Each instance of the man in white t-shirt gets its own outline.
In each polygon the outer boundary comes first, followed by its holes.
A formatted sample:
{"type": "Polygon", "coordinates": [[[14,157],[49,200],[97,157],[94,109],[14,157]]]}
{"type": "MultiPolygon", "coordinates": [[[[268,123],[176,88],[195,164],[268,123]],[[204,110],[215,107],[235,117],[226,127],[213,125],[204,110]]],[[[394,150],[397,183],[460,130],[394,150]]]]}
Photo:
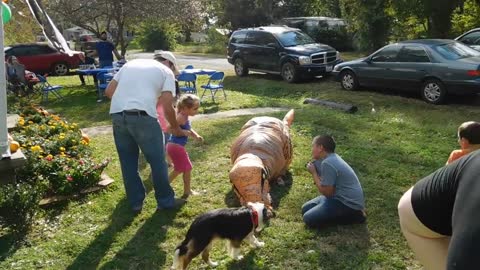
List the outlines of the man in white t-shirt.
{"type": "Polygon", "coordinates": [[[105,92],[106,96],[111,98],[110,114],[112,118],[114,138],[121,166],[127,197],[134,212],[141,212],[145,196],[145,189],[138,172],[139,148],[141,150],[151,167],[152,177],[157,203],[157,209],[166,209],[176,207],[179,203],[174,197],[174,192],[168,181],[168,167],[165,160],[165,154],[163,140],[163,133],[158,123],[156,108],[157,102],[163,105],[165,116],[170,125],[170,129],[173,134],[184,135],[176,120],[173,101],[176,89],[174,72],[177,73],[176,58],[169,52],[163,52],[154,56],[154,60],[148,59],[138,59],[130,61],[122,67],[109,84],[105,92]]]}

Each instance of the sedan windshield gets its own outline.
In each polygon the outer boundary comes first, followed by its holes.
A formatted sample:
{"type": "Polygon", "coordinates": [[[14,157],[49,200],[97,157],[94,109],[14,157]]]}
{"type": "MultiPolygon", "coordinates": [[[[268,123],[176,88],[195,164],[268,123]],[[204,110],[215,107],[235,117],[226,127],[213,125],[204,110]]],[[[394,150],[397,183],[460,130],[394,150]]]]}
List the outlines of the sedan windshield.
{"type": "Polygon", "coordinates": [[[301,32],[295,31],[290,31],[288,32],[284,32],[279,34],[278,37],[280,41],[283,45],[284,47],[288,47],[302,45],[315,43],[315,42],[312,38],[305,34],[301,32]]]}
{"type": "Polygon", "coordinates": [[[451,43],[435,46],[433,47],[436,52],[437,52],[446,59],[451,60],[456,60],[464,58],[479,56],[480,56],[480,52],[473,49],[467,46],[457,42],[453,42],[455,43],[451,43]]]}

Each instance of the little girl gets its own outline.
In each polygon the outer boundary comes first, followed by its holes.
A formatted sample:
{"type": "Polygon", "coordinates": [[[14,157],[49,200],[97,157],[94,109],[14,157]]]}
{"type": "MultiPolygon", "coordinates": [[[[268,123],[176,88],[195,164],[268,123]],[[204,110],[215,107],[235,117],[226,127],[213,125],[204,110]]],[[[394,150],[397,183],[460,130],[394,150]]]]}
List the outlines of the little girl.
{"type": "MultiPolygon", "coordinates": [[[[196,195],[196,192],[192,191],[190,186],[192,165],[185,148],[188,138],[187,136],[176,136],[172,134],[169,139],[166,147],[167,153],[173,164],[174,168],[169,177],[169,181],[172,182],[178,175],[183,174],[184,192],[182,198],[186,199],[191,195],[196,195]]],[[[197,114],[201,102],[197,96],[190,94],[180,96],[177,105],[177,121],[181,128],[187,132],[189,137],[191,137],[199,141],[203,141],[203,138],[191,128],[189,117],[197,114]]]]}

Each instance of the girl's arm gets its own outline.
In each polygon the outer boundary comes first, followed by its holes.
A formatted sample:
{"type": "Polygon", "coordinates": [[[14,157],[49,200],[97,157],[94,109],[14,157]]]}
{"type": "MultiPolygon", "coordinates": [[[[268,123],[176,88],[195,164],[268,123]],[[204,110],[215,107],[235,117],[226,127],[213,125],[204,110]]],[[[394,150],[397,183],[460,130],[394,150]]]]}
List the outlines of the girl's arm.
{"type": "Polygon", "coordinates": [[[193,129],[191,129],[190,132],[190,136],[199,141],[202,141],[203,143],[203,139],[204,140],[202,136],[201,136],[193,129]]]}
{"type": "MultiPolygon", "coordinates": [[[[187,122],[188,118],[185,115],[178,113],[176,115],[176,120],[179,126],[182,125],[183,125],[187,122]]],[[[180,136],[190,136],[191,132],[187,130],[184,130],[180,128],[181,134],[180,136]]],[[[170,134],[171,132],[170,125],[168,125],[168,129],[167,129],[170,134]]]]}

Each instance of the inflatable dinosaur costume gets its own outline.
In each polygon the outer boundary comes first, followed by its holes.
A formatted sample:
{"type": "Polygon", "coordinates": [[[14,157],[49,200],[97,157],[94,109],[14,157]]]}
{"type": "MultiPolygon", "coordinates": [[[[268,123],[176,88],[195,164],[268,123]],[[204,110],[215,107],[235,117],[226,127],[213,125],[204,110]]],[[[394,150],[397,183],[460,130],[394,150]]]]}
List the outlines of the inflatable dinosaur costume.
{"type": "Polygon", "coordinates": [[[285,174],[292,160],[292,145],[289,130],[294,118],[294,110],[290,110],[285,116],[283,120],[271,117],[256,117],[250,120],[242,127],[240,135],[234,142],[231,147],[231,159],[233,166],[229,173],[229,177],[235,192],[239,198],[242,205],[244,205],[248,202],[265,202],[263,203],[271,209],[271,198],[269,193],[271,181],[275,181],[285,174]]]}

